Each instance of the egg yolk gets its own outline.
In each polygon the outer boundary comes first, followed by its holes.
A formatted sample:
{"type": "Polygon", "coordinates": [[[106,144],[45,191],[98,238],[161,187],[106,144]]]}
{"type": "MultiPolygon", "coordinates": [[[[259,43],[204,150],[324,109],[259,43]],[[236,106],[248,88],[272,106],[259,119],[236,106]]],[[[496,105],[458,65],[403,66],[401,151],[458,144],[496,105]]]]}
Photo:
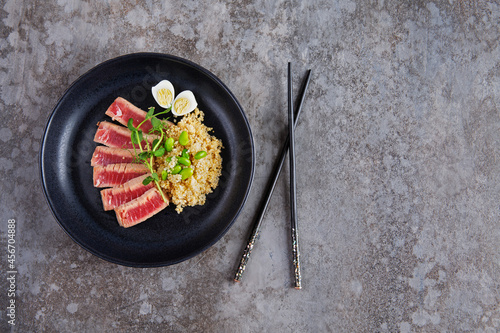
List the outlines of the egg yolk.
{"type": "Polygon", "coordinates": [[[170,90],[166,89],[161,89],[157,91],[158,102],[163,106],[169,106],[171,103],[173,99],[173,96],[170,90]]]}
{"type": "Polygon", "coordinates": [[[180,98],[176,100],[174,107],[175,107],[175,111],[179,114],[183,114],[188,111],[188,108],[189,102],[187,98],[180,98]]]}

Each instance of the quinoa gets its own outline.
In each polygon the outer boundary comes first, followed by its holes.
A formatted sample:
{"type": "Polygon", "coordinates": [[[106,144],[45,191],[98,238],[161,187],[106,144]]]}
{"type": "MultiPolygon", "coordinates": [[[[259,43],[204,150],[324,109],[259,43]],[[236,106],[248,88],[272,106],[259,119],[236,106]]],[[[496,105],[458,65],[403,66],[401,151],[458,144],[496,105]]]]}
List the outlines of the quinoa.
{"type": "Polygon", "coordinates": [[[172,203],[176,205],[176,212],[181,213],[186,206],[204,205],[206,199],[206,195],[212,192],[217,187],[221,173],[222,164],[221,149],[223,148],[221,140],[210,134],[213,129],[203,125],[204,115],[197,107],[194,111],[186,115],[176,124],[170,124],[167,131],[167,137],[172,137],[175,141],[174,148],[163,156],[155,158],[155,169],[160,176],[164,170],[170,171],[177,163],[177,157],[181,156],[183,149],[188,149],[193,172],[192,176],[182,181],[180,174],[168,174],[167,180],[160,180],[160,186],[168,197],[172,203]],[[189,143],[184,146],[180,145],[178,141],[182,131],[187,131],[189,136],[189,143]],[[193,156],[200,151],[207,151],[206,157],[197,160],[193,156]]]}

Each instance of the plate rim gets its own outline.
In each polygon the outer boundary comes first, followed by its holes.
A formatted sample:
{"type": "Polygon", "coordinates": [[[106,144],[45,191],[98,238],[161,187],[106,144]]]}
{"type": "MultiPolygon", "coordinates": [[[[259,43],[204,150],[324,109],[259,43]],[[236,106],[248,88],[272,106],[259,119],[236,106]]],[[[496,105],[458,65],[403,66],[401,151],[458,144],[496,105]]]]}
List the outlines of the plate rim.
{"type": "Polygon", "coordinates": [[[172,54],[153,52],[135,52],[121,55],[103,61],[92,67],[76,78],[64,91],[57,101],[46,119],[42,137],[40,140],[40,148],[38,156],[39,172],[39,180],[44,196],[46,202],[52,215],[59,225],[70,238],[74,242],[87,251],[97,257],[107,262],[128,267],[145,268],[163,267],[177,264],[199,255],[217,243],[228,231],[233,225],[241,213],[248,199],[254,181],[256,160],[254,139],[250,124],[242,106],[226,85],[214,74],[204,67],[192,61],[172,54]],[[48,131],[54,119],[56,112],[69,92],[81,81],[85,79],[100,68],[107,66],[115,62],[144,57],[162,58],[181,63],[197,70],[216,82],[228,95],[237,106],[244,120],[245,126],[248,130],[251,155],[251,167],[250,174],[243,198],[231,221],[209,242],[197,251],[181,257],[175,260],[153,262],[149,263],[138,262],[120,259],[104,254],[84,244],[74,235],[70,232],[62,221],[58,217],[46,185],[47,181],[45,174],[46,166],[44,160],[48,131]]]}

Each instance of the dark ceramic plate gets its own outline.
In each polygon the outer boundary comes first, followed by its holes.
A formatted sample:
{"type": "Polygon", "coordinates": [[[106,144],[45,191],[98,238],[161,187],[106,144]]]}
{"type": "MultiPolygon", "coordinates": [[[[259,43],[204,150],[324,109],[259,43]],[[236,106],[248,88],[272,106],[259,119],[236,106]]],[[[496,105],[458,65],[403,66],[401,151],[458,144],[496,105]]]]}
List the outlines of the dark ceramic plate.
{"type": "Polygon", "coordinates": [[[92,69],[73,83],[56,105],[48,121],[41,144],[40,161],[43,190],[51,210],[60,225],[74,241],[98,257],[117,264],[139,267],[154,267],[174,264],[195,256],[216,243],[229,229],[239,214],[246,200],[253,178],[255,156],[252,135],[247,119],[238,101],[225,85],[213,74],[198,65],[184,59],[164,54],[140,53],[122,56],[105,62],[92,69]],[[213,129],[213,134],[222,140],[224,147],[222,152],[223,166],[218,188],[208,196],[205,206],[186,207],[180,215],[176,213],[173,205],[141,224],[126,229],[119,226],[113,211],[105,212],[102,207],[99,190],[93,187],[93,170],[89,163],[96,144],[92,141],[99,121],[111,119],[103,113],[118,95],[123,97],[145,110],[151,106],[157,106],[150,92],[151,87],[163,79],[171,80],[177,92],[188,89],[194,92],[201,110],[205,112],[205,124],[213,129]]]}

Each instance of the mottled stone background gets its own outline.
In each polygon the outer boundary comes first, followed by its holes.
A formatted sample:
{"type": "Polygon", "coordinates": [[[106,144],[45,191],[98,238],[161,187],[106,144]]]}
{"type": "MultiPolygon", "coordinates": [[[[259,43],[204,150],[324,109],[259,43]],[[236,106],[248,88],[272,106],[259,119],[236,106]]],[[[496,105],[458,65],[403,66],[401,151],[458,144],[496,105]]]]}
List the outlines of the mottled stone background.
{"type": "Polygon", "coordinates": [[[19,332],[399,332],[500,332],[500,7],[498,1],[274,1],[156,1],[4,0],[0,1],[0,174],[1,180],[0,261],[0,330],[19,332]],[[108,263],[86,252],[63,232],[49,211],[40,186],[38,156],[43,129],[54,105],[73,81],[95,65],[112,57],[139,51],[162,52],[184,57],[212,71],[228,85],[245,109],[253,131],[257,155],[255,181],[246,207],[232,228],[216,245],[195,258],[174,266],[151,269],[135,269],[108,263]],[[296,87],[307,68],[313,69],[311,85],[297,131],[297,179],[304,287],[300,292],[292,288],[287,176],[281,177],[242,284],[230,281],[265,185],[286,131],[286,62],[293,61],[296,87]],[[7,219],[17,219],[17,263],[16,327],[7,324],[7,219]]]}

